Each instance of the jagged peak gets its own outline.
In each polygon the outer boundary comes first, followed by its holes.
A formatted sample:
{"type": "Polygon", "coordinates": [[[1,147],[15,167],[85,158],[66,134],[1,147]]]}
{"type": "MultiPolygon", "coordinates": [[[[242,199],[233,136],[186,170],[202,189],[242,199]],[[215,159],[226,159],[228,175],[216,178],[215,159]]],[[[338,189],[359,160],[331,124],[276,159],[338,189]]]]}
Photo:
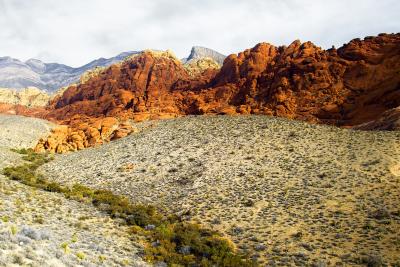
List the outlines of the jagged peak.
{"type": "Polygon", "coordinates": [[[201,46],[193,46],[190,53],[189,57],[186,58],[185,61],[189,61],[196,58],[203,58],[207,57],[211,58],[215,61],[220,65],[222,65],[224,60],[226,57],[226,56],[212,49],[201,46]]]}

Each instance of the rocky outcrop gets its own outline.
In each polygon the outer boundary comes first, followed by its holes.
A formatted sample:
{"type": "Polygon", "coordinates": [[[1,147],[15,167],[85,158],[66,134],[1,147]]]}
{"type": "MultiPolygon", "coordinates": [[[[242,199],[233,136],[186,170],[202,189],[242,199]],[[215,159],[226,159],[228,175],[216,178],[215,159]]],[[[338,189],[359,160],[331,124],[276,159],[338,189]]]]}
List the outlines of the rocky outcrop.
{"type": "Polygon", "coordinates": [[[91,79],[85,83],[69,87],[62,96],[53,100],[49,116],[58,120],[63,120],[74,115],[84,115],[92,117],[105,116],[113,116],[124,117],[124,115],[151,113],[155,114],[168,113],[179,114],[180,111],[176,104],[175,97],[171,90],[179,82],[188,81],[192,78],[185,69],[179,60],[169,51],[163,52],[145,51],[141,55],[134,57],[120,65],[114,65],[91,79]]]}
{"type": "Polygon", "coordinates": [[[100,119],[88,119],[85,121],[73,119],[71,120],[69,125],[63,125],[53,129],[49,137],[40,139],[34,150],[40,152],[48,151],[54,153],[63,153],[71,151],[75,151],[107,142],[124,137],[136,131],[129,122],[121,122],[117,119],[112,117],[108,117],[100,119]]]}
{"type": "Polygon", "coordinates": [[[198,58],[200,59],[195,59],[191,60],[184,64],[184,66],[186,70],[189,74],[190,75],[195,77],[210,69],[217,70],[221,68],[221,67],[216,61],[211,58],[198,58]]]}
{"type": "Polygon", "coordinates": [[[19,115],[23,116],[41,118],[45,118],[49,111],[47,110],[43,107],[31,107],[29,108],[25,106],[19,105],[10,104],[0,103],[0,114],[19,115]]]}
{"type": "Polygon", "coordinates": [[[339,49],[324,50],[309,42],[303,43],[296,41],[287,47],[277,47],[267,43],[262,43],[237,55],[231,55],[225,59],[224,64],[220,70],[208,69],[200,73],[191,73],[169,52],[164,53],[147,51],[109,68],[82,84],[69,87],[64,94],[53,101],[48,117],[53,119],[62,120],[74,115],[96,117],[110,116],[131,118],[140,114],[173,114],[177,115],[194,114],[264,114],[342,126],[352,126],[378,119],[384,112],[400,105],[400,34],[382,34],[377,37],[368,37],[363,40],[356,39],[339,49]]]}
{"type": "Polygon", "coordinates": [[[6,104],[19,105],[30,107],[44,107],[49,103],[50,97],[47,93],[37,88],[31,87],[19,91],[6,88],[0,88],[0,103],[6,104]]]}
{"type": "Polygon", "coordinates": [[[214,81],[214,87],[227,92],[233,92],[233,96],[227,101],[235,106],[243,107],[252,113],[261,113],[303,120],[340,125],[354,125],[378,118],[384,111],[398,106],[400,102],[400,77],[397,73],[400,69],[400,34],[395,35],[383,35],[363,40],[356,39],[339,49],[324,50],[309,42],[303,43],[296,41],[287,47],[277,47],[264,43],[242,53],[228,57],[223,67],[214,81]]]}

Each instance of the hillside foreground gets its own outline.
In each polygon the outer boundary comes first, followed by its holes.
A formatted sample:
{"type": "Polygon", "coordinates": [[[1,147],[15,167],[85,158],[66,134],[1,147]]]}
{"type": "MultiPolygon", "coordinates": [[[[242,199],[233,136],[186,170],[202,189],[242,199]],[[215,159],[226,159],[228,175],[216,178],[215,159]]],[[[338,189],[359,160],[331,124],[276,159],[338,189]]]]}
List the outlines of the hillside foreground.
{"type": "Polygon", "coordinates": [[[103,188],[128,197],[135,203],[149,203],[165,211],[181,215],[185,220],[198,222],[205,226],[222,232],[234,242],[240,250],[249,253],[262,264],[278,265],[351,266],[374,264],[384,264],[394,266],[400,264],[400,183],[400,132],[365,132],[311,124],[266,116],[190,116],[182,118],[153,122],[150,128],[147,121],[138,125],[144,129],[125,138],[100,146],[56,156],[54,161],[44,165],[40,170],[47,178],[65,184],[80,183],[93,188],[103,188]]]}
{"type": "MultiPolygon", "coordinates": [[[[127,227],[112,219],[106,214],[97,210],[91,204],[66,199],[60,194],[45,192],[22,184],[16,181],[11,181],[0,172],[0,266],[35,266],[39,267],[88,266],[148,266],[138,256],[141,250],[139,243],[128,234],[127,227]]],[[[0,170],[8,166],[22,164],[21,155],[10,150],[17,148],[33,147],[39,138],[48,134],[53,125],[43,120],[16,116],[0,115],[0,170]]]]}

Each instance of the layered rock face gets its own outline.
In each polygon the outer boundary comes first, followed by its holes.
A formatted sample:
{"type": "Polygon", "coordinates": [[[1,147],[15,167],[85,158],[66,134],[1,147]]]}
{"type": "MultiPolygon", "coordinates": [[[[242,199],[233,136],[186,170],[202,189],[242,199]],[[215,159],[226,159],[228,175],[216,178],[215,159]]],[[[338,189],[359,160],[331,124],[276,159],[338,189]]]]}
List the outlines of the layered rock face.
{"type": "Polygon", "coordinates": [[[237,55],[231,55],[226,58],[220,71],[211,68],[191,76],[179,60],[167,53],[156,54],[148,51],[136,56],[121,64],[112,66],[80,85],[69,87],[63,95],[53,101],[49,117],[61,120],[74,115],[84,115],[94,117],[112,116],[119,117],[131,117],[140,114],[173,114],[177,115],[214,113],[221,114],[265,114],[328,124],[352,126],[379,119],[384,112],[400,105],[400,34],[382,34],[377,37],[368,37],[363,40],[356,39],[338,49],[324,50],[309,42],[303,43],[296,41],[289,46],[276,47],[266,43],[262,43],[237,55]]]}
{"type": "Polygon", "coordinates": [[[31,87],[20,91],[8,89],[9,88],[0,88],[0,103],[7,104],[17,105],[21,105],[29,107],[43,107],[48,105],[50,97],[47,93],[37,88],[31,87]]]}

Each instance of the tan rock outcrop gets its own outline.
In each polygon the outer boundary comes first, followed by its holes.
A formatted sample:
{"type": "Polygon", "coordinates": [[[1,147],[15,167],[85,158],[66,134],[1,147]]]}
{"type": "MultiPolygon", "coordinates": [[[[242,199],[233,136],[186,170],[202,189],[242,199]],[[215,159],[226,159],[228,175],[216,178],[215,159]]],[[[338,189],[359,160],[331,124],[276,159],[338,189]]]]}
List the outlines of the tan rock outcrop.
{"type": "Polygon", "coordinates": [[[221,68],[221,67],[216,61],[211,58],[197,58],[199,59],[194,59],[189,61],[184,64],[184,67],[190,75],[195,77],[196,76],[201,74],[205,71],[209,69],[217,70],[221,68]]]}
{"type": "Polygon", "coordinates": [[[0,103],[6,104],[19,105],[30,107],[44,107],[49,103],[50,97],[47,93],[37,88],[33,87],[31,87],[21,90],[17,90],[5,88],[0,88],[0,103]]]}

